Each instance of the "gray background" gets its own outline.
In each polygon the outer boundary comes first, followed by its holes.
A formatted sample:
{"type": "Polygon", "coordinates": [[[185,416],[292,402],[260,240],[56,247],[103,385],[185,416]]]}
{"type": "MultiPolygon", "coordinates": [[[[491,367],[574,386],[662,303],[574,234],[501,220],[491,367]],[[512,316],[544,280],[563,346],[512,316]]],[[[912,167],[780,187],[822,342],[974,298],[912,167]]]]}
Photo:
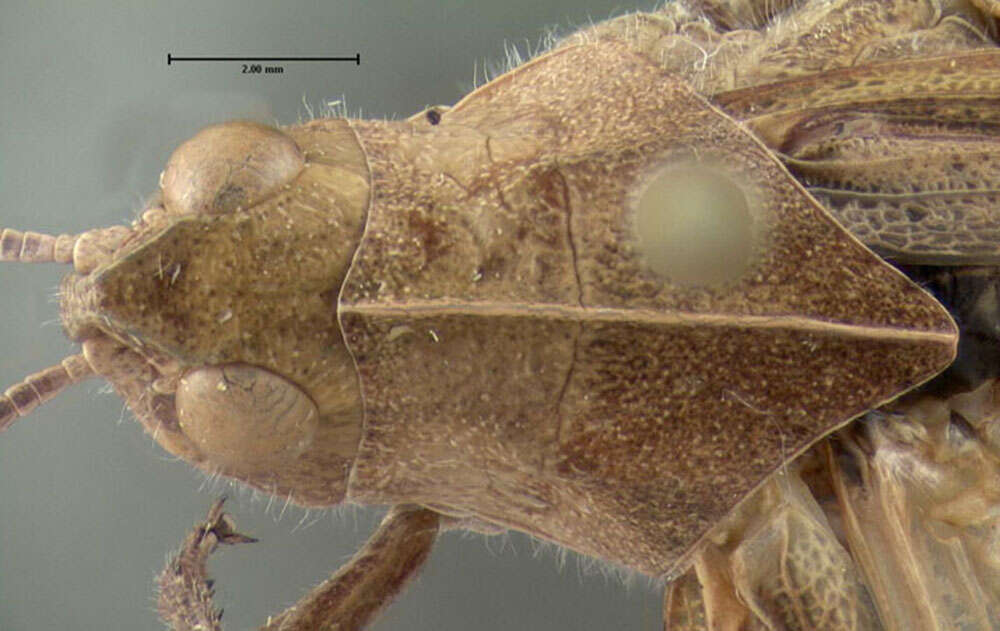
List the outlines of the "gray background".
{"type": "MultiPolygon", "coordinates": [[[[548,26],[571,27],[627,10],[611,0],[517,0],[461,2],[212,2],[128,3],[0,1],[0,226],[70,233],[130,220],[174,147],[206,124],[243,116],[292,124],[325,101],[346,95],[349,108],[373,116],[405,116],[427,105],[452,103],[471,87],[474,64],[503,60],[503,42],[535,44],[548,26]],[[166,65],[166,54],[327,55],[362,54],[362,64],[286,64],[283,76],[241,75],[238,63],[166,65]]],[[[217,494],[230,491],[229,509],[243,530],[261,538],[261,543],[218,553],[211,565],[229,631],[251,628],[292,602],[346,559],[374,527],[379,512],[357,509],[308,514],[292,507],[285,512],[223,484],[206,484],[200,475],[167,457],[96,381],[76,387],[0,436],[0,629],[161,629],[153,612],[152,577],[217,494]]],[[[640,581],[627,588],[614,578],[581,572],[572,558],[561,568],[551,551],[535,555],[530,541],[520,536],[488,539],[446,534],[421,578],[375,627],[379,629],[659,629],[659,591],[640,581]]],[[[54,297],[62,270],[54,266],[0,266],[0,388],[75,351],[61,334],[54,297]]]]}

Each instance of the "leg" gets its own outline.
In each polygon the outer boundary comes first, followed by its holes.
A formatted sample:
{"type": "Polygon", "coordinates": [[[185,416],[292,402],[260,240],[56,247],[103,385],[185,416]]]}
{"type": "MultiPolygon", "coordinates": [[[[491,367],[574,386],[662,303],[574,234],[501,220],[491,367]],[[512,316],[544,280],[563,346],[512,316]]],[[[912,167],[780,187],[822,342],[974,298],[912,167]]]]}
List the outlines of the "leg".
{"type": "Polygon", "coordinates": [[[707,631],[708,627],[702,588],[693,570],[689,569],[686,573],[670,583],[665,590],[664,609],[664,631],[707,631]]]}
{"type": "Polygon", "coordinates": [[[211,507],[205,522],[195,527],[187,537],[177,555],[169,561],[167,566],[157,578],[158,590],[158,611],[161,618],[173,631],[221,631],[222,612],[215,610],[211,600],[214,593],[212,580],[208,579],[205,563],[208,557],[220,543],[225,544],[247,543],[255,540],[235,532],[233,520],[222,512],[223,499],[218,499],[211,507]]]}
{"type": "MultiPolygon", "coordinates": [[[[313,631],[335,628],[342,631],[362,630],[401,590],[423,565],[437,536],[439,516],[432,511],[413,506],[397,506],[392,508],[365,546],[343,567],[286,611],[268,619],[263,631],[313,631]]],[[[205,563],[219,543],[239,543],[254,540],[234,532],[232,520],[221,511],[222,500],[213,504],[206,522],[196,527],[189,535],[178,554],[158,577],[159,589],[158,609],[161,617],[173,631],[221,631],[221,614],[212,607],[212,581],[208,579],[205,563]]]]}
{"type": "Polygon", "coordinates": [[[268,620],[262,631],[318,631],[322,629],[349,631],[364,629],[392,600],[417,573],[427,559],[439,530],[439,517],[437,513],[414,506],[394,506],[367,543],[346,565],[284,612],[268,620]]]}

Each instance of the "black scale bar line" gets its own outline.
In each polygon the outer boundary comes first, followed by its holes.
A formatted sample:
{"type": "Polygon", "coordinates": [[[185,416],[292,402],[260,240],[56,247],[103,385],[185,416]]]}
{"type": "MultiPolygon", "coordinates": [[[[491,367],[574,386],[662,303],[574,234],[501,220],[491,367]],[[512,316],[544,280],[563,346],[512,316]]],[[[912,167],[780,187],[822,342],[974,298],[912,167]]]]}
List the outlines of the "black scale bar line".
{"type": "Polygon", "coordinates": [[[167,59],[167,64],[170,65],[174,62],[185,61],[283,61],[291,62],[308,61],[354,61],[356,65],[360,65],[360,53],[350,56],[316,57],[295,56],[287,57],[237,57],[215,56],[175,56],[168,52],[167,59]]]}

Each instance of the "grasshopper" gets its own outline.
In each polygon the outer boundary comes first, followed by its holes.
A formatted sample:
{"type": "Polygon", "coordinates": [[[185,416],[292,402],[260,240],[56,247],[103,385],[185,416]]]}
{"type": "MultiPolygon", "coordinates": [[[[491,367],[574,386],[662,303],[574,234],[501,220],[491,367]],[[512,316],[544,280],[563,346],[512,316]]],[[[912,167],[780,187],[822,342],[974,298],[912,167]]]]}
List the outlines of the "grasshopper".
{"type": "MultiPolygon", "coordinates": [[[[989,239],[894,237],[850,202],[892,223],[895,199],[869,201],[879,182],[857,193],[838,162],[824,181],[830,155],[866,155],[860,138],[898,153],[900,140],[929,143],[954,130],[949,114],[976,130],[990,120],[929,98],[924,130],[883,86],[920,86],[920,69],[932,68],[931,95],[971,89],[982,100],[992,96],[994,56],[978,50],[907,67],[897,36],[954,39],[954,20],[981,38],[957,47],[987,48],[990,22],[980,8],[845,3],[793,5],[669,5],[660,14],[625,18],[582,32],[447,110],[432,110],[399,125],[329,120],[282,132],[243,122],[207,129],[176,151],[161,178],[162,193],[131,228],[90,231],[77,238],[4,232],[4,258],[72,262],[78,273],[63,284],[64,325],[85,351],[7,391],[0,416],[6,423],[93,372],[111,379],[162,446],[190,462],[310,506],[351,500],[423,506],[395,510],[357,561],[271,625],[305,629],[336,613],[354,629],[368,619],[424,559],[439,523],[477,528],[513,527],[655,576],[672,577],[703,551],[710,528],[745,500],[766,476],[835,427],[933,376],[950,362],[956,338],[953,323],[941,308],[844,232],[776,159],[776,154],[874,248],[919,255],[917,262],[989,261],[989,239]],[[694,247],[705,227],[685,214],[692,206],[722,213],[713,220],[734,229],[710,252],[694,247]],[[792,45],[812,22],[851,37],[818,39],[807,53],[792,45]],[[671,53],[678,45],[698,48],[694,63],[671,53]],[[888,100],[876,116],[853,105],[888,100]],[[971,76],[948,83],[955,66],[971,76]],[[769,92],[759,84],[783,81],[769,92]]],[[[161,579],[161,613],[178,628],[215,625],[202,564],[215,543],[240,541],[217,504],[161,579]]],[[[698,572],[709,625],[752,620],[710,575],[719,563],[698,572]]],[[[879,621],[859,582],[847,607],[867,629],[879,621]]],[[[766,608],[752,613],[761,624],[793,624],[766,608]]],[[[908,220],[917,224],[934,210],[905,207],[908,220]]],[[[962,154],[938,168],[966,171],[962,154]]],[[[899,186],[918,173],[902,172],[883,187],[899,186]]]]}

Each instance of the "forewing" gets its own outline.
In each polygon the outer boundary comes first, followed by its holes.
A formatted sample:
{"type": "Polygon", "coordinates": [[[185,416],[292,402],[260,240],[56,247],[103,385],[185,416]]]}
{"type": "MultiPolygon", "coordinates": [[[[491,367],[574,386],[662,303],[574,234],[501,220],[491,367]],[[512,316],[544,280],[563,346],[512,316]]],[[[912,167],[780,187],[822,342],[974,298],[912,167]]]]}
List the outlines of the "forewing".
{"type": "Polygon", "coordinates": [[[751,129],[779,155],[792,174],[853,234],[882,255],[904,263],[937,264],[1000,263],[1000,188],[1000,51],[985,50],[937,57],[907,59],[859,65],[782,82],[717,94],[712,100],[751,129]]]}

